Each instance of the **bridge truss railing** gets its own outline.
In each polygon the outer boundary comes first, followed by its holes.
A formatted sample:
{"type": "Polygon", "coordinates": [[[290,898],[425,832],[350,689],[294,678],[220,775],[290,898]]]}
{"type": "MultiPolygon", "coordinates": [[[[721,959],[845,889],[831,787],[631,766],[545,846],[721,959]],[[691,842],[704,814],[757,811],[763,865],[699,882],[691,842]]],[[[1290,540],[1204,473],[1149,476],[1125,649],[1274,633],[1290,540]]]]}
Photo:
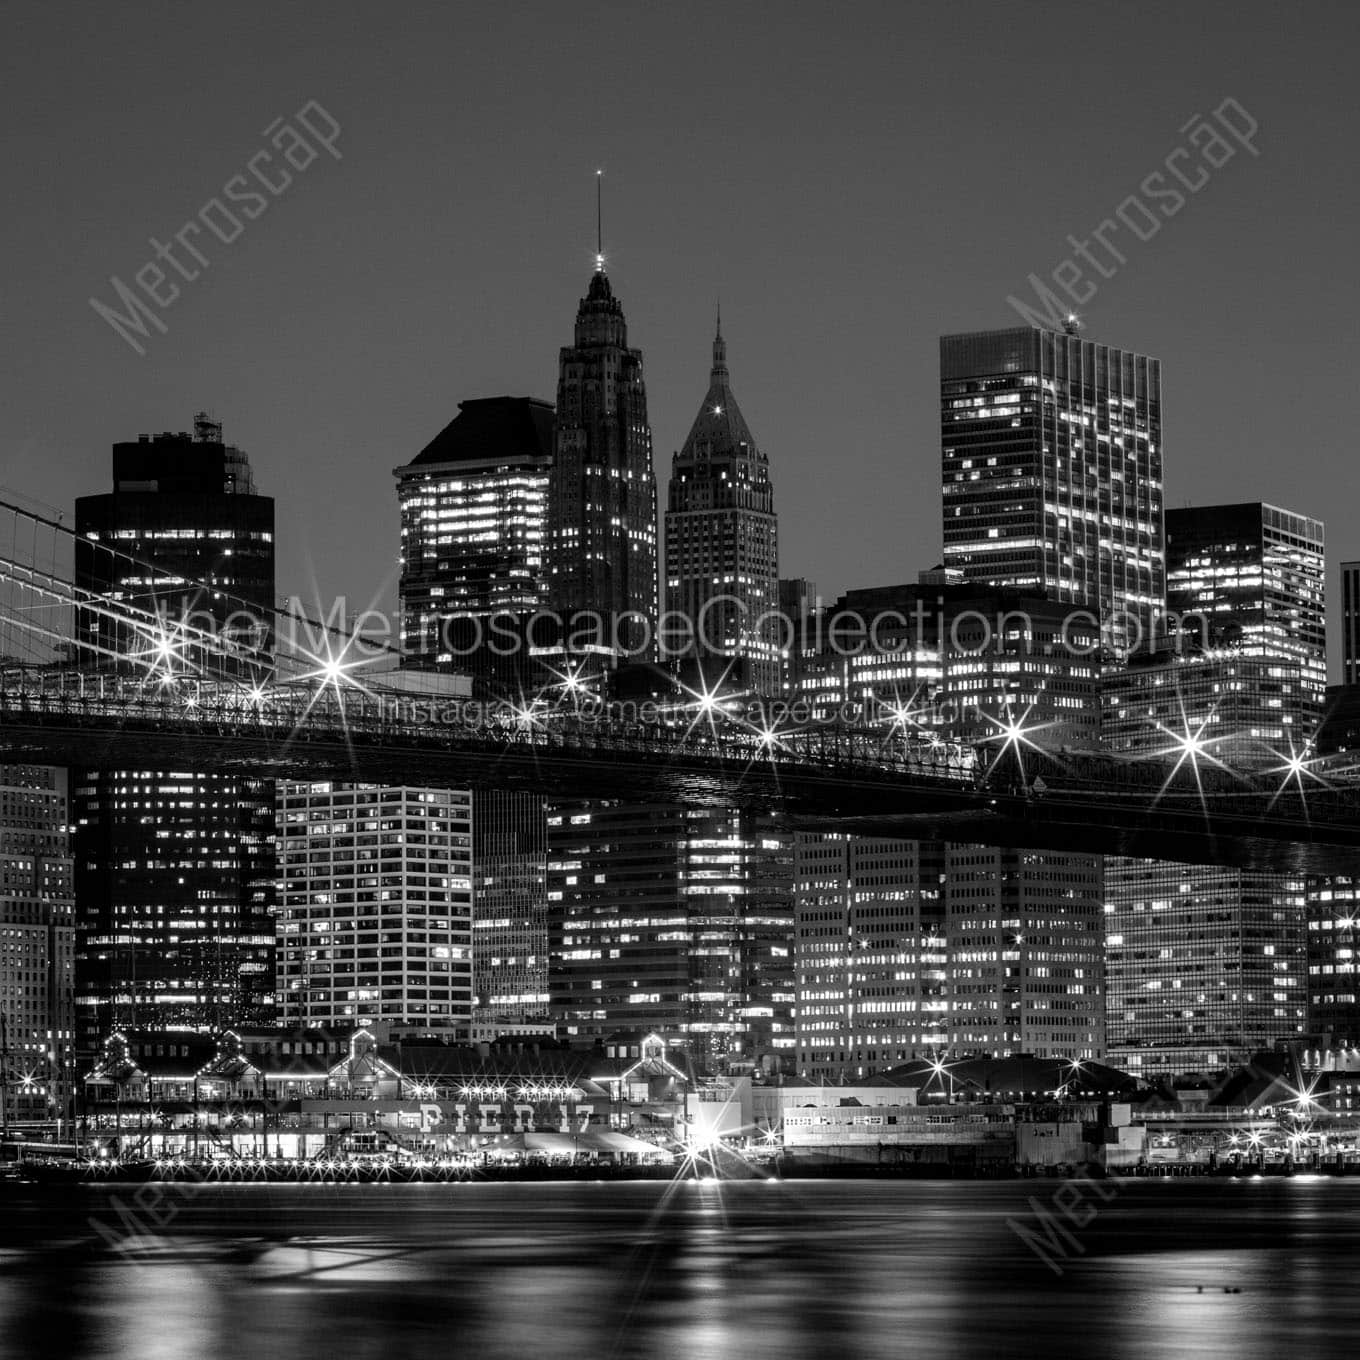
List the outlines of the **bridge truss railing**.
{"type": "Polygon", "coordinates": [[[390,689],[298,682],[258,686],[183,680],[172,685],[117,674],[10,667],[0,673],[0,716],[13,720],[62,720],[78,726],[124,727],[236,737],[255,737],[283,743],[313,740],[378,743],[382,745],[654,756],[748,766],[752,763],[903,773],[969,787],[977,777],[975,754],[967,747],[868,727],[826,726],[780,732],[760,731],[721,716],[697,722],[677,707],[671,722],[598,721],[589,706],[487,706],[390,689]]]}
{"type": "Polygon", "coordinates": [[[1087,802],[1210,814],[1218,820],[1287,822],[1311,829],[1334,822],[1353,825],[1360,814],[1360,787],[1197,765],[1164,757],[1130,758],[1095,752],[1045,751],[983,745],[975,749],[889,728],[829,724],[769,731],[718,711],[703,715],[679,705],[658,722],[601,721],[591,706],[530,701],[520,706],[481,705],[378,686],[364,688],[314,681],[248,687],[235,682],[179,681],[173,684],[109,673],[9,666],[0,675],[0,720],[95,730],[119,729],[264,741],[277,748],[318,743],[376,746],[384,749],[644,759],[691,769],[814,775],[831,774],[859,780],[897,779],[954,793],[979,790],[1009,801],[1044,799],[1054,804],[1087,802]]]}

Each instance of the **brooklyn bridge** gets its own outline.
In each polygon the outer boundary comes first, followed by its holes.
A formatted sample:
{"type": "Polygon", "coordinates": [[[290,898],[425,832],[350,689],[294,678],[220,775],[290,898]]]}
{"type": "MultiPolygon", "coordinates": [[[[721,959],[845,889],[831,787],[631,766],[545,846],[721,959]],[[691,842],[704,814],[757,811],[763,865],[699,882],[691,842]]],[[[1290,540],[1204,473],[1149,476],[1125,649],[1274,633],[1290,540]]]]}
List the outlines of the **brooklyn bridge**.
{"type": "MultiPolygon", "coordinates": [[[[273,778],[512,788],[558,796],[782,809],[794,826],[869,835],[1152,857],[1296,873],[1360,873],[1360,783],[1342,782],[1302,757],[1283,761],[1278,771],[1233,770],[1189,735],[1159,755],[1133,759],[1092,750],[1045,749],[1017,722],[977,745],[959,746],[901,720],[854,724],[755,722],[714,694],[683,693],[639,721],[597,703],[569,673],[500,705],[467,705],[423,676],[392,669],[393,655],[332,624],[305,618],[305,643],[275,615],[263,635],[241,639],[75,584],[73,533],[58,522],[0,500],[0,761],[95,768],[253,772],[273,778]]],[[[152,583],[164,596],[193,594],[218,616],[225,611],[214,584],[165,577],[152,583]]],[[[117,553],[116,546],[80,544],[81,550],[117,553]]]]}

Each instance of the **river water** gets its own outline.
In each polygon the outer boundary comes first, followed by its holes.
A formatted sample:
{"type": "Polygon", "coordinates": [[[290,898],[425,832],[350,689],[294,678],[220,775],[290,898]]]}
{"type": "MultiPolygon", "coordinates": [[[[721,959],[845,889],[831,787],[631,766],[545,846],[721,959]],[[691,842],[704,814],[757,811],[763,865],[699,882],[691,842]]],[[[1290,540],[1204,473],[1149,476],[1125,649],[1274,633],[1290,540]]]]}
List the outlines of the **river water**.
{"type": "Polygon", "coordinates": [[[86,1187],[56,1192],[0,1185],[0,1359],[66,1356],[105,1360],[232,1358],[556,1360],[851,1357],[1222,1357],[1353,1356],[1360,1336],[1360,1181],[1301,1178],[1074,1184],[1056,1182],[750,1181],[658,1183],[148,1187],[86,1187]],[[1066,1236],[1034,1215],[1037,1203],[1069,1228],[1066,1236]],[[1025,1243],[1016,1225],[1032,1233],[1043,1253],[1025,1243]]]}

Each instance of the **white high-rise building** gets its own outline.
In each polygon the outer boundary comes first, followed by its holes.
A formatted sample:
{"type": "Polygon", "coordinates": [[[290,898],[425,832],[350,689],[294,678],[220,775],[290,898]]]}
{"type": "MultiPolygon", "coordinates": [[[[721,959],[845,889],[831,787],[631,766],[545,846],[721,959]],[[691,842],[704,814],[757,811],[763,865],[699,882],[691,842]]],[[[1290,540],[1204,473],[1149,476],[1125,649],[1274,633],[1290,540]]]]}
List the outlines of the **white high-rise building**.
{"type": "Polygon", "coordinates": [[[324,782],[281,782],[278,793],[279,866],[278,989],[280,1022],[287,1025],[353,1025],[376,1019],[463,1039],[469,1036],[473,997],[473,881],[472,796],[468,791],[324,782]]]}

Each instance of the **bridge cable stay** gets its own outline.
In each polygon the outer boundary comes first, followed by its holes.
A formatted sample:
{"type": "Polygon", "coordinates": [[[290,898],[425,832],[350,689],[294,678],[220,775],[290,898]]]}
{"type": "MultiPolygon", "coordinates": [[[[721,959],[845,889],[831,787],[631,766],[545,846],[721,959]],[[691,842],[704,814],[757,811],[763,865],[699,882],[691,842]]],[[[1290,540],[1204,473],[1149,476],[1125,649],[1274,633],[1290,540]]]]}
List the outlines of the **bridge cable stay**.
{"type": "Polygon", "coordinates": [[[160,649],[163,660],[196,660],[195,678],[258,687],[262,671],[274,684],[308,678],[352,653],[362,656],[364,665],[398,664],[403,653],[384,639],[374,638],[278,601],[262,610],[259,602],[225,588],[218,582],[186,578],[112,544],[77,535],[71,526],[1,498],[0,515],[8,522],[7,553],[0,561],[0,574],[6,588],[0,600],[0,653],[12,662],[33,665],[69,663],[92,653],[107,663],[121,659],[131,667],[160,649]],[[75,553],[95,554],[94,578],[118,581],[118,571],[136,577],[140,605],[116,588],[104,594],[75,587],[75,553]],[[268,641],[269,647],[251,647],[225,635],[221,622],[232,617],[255,620],[255,635],[268,641]],[[131,644],[125,652],[91,640],[101,617],[114,638],[131,644]],[[71,614],[67,623],[40,625],[34,619],[40,609],[51,613],[64,605],[71,614]],[[59,548],[69,549],[72,565],[68,576],[58,566],[59,548]],[[20,526],[30,529],[26,544],[20,526]]]}

